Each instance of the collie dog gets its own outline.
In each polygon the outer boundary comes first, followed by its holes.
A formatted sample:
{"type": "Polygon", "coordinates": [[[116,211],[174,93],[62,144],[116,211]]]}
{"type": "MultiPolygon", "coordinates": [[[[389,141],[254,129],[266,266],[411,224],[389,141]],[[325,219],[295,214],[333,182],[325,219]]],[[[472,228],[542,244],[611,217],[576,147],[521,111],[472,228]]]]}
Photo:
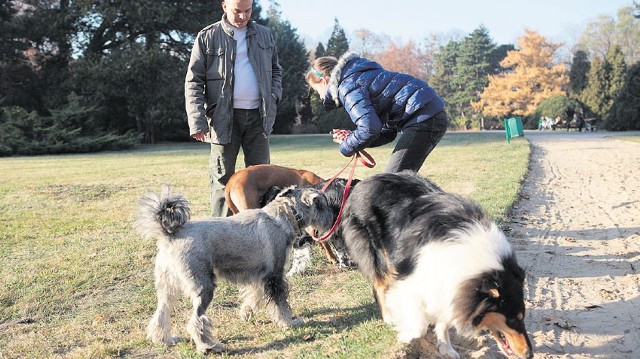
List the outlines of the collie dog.
{"type": "Polygon", "coordinates": [[[449,330],[452,326],[461,335],[469,336],[482,330],[489,330],[504,354],[527,358],[533,358],[532,346],[525,328],[525,308],[523,294],[524,270],[518,265],[514,251],[502,232],[480,206],[460,196],[446,192],[433,183],[410,171],[400,173],[375,175],[363,180],[354,188],[347,201],[341,229],[350,258],[356,263],[358,268],[373,284],[374,296],[382,314],[383,320],[395,328],[399,341],[407,343],[426,334],[429,327],[433,324],[440,353],[459,359],[459,355],[451,346],[449,330]]]}

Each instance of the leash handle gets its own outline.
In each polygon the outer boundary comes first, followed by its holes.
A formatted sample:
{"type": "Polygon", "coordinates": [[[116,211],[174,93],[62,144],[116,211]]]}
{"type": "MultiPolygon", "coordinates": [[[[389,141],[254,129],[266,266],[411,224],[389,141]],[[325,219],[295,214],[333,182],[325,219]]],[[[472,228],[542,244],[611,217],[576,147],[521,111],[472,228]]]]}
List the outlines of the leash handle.
{"type": "Polygon", "coordinates": [[[371,168],[375,167],[377,163],[376,162],[374,158],[367,152],[365,150],[361,150],[356,153],[356,157],[360,157],[360,162],[366,167],[371,168]]]}

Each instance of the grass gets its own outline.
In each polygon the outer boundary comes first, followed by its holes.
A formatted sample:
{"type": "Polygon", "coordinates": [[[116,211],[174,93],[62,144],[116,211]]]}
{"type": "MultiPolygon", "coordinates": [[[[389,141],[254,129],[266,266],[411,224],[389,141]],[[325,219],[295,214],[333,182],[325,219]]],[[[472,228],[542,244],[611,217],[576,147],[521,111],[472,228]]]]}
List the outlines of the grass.
{"type": "MultiPolygon", "coordinates": [[[[0,358],[82,358],[135,357],[200,358],[188,341],[168,349],[145,341],[145,327],[155,308],[153,281],[153,264],[156,252],[155,243],[141,240],[131,229],[138,197],[149,188],[157,190],[162,183],[168,183],[191,200],[194,217],[206,216],[209,211],[207,166],[209,150],[206,145],[192,143],[145,146],[130,151],[94,154],[0,158],[0,268],[0,358]]],[[[285,330],[277,327],[262,313],[247,323],[237,319],[237,289],[222,282],[208,313],[214,322],[215,335],[231,350],[221,358],[385,358],[401,356],[403,348],[396,343],[393,331],[380,321],[368,284],[357,271],[340,271],[325,262],[317,247],[313,252],[313,264],[307,274],[291,279],[291,303],[295,313],[306,319],[302,327],[285,330]]],[[[507,144],[501,132],[489,133],[448,133],[429,158],[420,172],[448,190],[476,199],[499,223],[515,200],[527,167],[529,147],[525,140],[517,139],[507,144]]],[[[272,163],[308,169],[327,179],[347,163],[326,135],[274,136],[272,140],[272,163]]],[[[356,177],[363,178],[382,171],[391,150],[390,145],[369,151],[379,163],[373,170],[358,166],[356,177]]],[[[174,332],[185,338],[184,326],[190,313],[190,304],[184,299],[179,302],[174,317],[174,332]]]]}
{"type": "Polygon", "coordinates": [[[640,145],[640,136],[636,135],[615,135],[610,137],[619,140],[630,142],[639,143],[640,145]]]}

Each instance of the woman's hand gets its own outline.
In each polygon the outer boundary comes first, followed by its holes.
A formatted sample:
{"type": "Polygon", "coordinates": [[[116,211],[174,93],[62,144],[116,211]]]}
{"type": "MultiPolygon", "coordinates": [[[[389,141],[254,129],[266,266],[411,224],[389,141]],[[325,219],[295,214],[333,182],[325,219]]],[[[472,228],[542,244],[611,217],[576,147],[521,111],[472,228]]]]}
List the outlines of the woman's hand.
{"type": "Polygon", "coordinates": [[[331,132],[333,138],[333,142],[338,143],[340,143],[344,141],[344,139],[350,135],[350,131],[341,129],[333,129],[331,132]]]}

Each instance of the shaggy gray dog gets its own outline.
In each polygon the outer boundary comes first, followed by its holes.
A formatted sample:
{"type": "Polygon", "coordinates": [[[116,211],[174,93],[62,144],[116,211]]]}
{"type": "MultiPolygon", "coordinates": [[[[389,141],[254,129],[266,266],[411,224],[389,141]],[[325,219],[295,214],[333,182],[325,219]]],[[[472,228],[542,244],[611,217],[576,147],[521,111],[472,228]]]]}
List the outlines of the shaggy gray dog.
{"type": "Polygon", "coordinates": [[[284,276],[284,266],[293,241],[304,229],[326,231],[332,226],[333,213],[328,206],[326,197],[314,188],[288,188],[264,208],[243,211],[231,217],[202,219],[197,221],[190,221],[190,211],[187,199],[182,195],[171,193],[168,186],[163,186],[160,196],[151,192],[141,198],[136,230],[145,238],[156,238],[158,247],[155,269],[155,284],[158,303],[157,309],[147,328],[147,336],[155,343],[176,344],[180,339],[171,336],[170,314],[179,291],[190,297],[193,307],[193,313],[187,325],[187,331],[200,353],[225,351],[224,347],[213,340],[211,320],[204,314],[212,300],[218,277],[239,285],[242,299],[239,316],[246,320],[263,304],[270,310],[274,322],[283,327],[302,324],[302,318],[293,319],[288,299],[288,285],[284,276]]]}

